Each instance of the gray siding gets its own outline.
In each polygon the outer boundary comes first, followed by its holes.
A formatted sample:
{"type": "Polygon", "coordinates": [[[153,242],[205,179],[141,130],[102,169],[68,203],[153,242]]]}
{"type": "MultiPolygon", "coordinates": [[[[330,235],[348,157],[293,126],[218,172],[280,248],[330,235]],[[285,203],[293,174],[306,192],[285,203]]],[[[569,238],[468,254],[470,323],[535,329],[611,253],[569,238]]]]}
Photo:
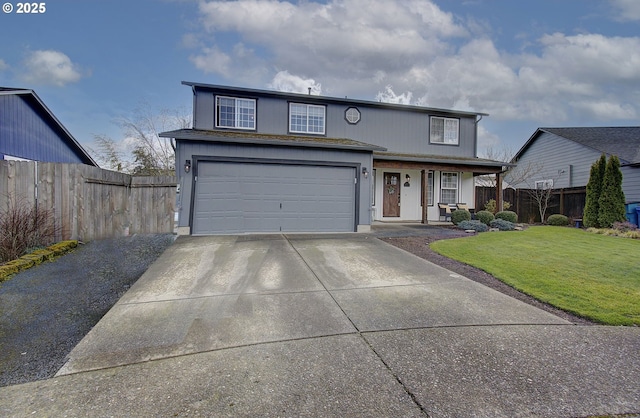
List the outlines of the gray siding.
{"type": "Polygon", "coordinates": [[[585,187],[589,179],[591,165],[600,157],[600,153],[592,149],[555,135],[547,133],[542,133],[531,144],[521,156],[517,163],[518,167],[516,171],[532,167],[534,174],[524,183],[512,184],[508,175],[505,179],[512,187],[521,188],[533,187],[537,180],[554,179],[554,188],[585,187]]]}
{"type": "MultiPolygon", "coordinates": [[[[180,189],[179,204],[179,226],[189,226],[189,210],[193,185],[193,171],[187,174],[183,169],[185,160],[190,159],[195,164],[195,156],[206,156],[276,160],[313,161],[355,164],[365,167],[372,173],[372,155],[367,152],[359,152],[322,149],[232,144],[209,143],[190,141],[178,141],[176,160],[180,189]]],[[[367,179],[357,173],[359,177],[359,190],[358,211],[359,224],[370,224],[371,181],[372,175],[367,179]]]]}
{"type": "Polygon", "coordinates": [[[38,161],[68,163],[91,163],[69,146],[59,127],[45,120],[43,115],[37,111],[26,101],[22,95],[0,95],[0,159],[3,159],[3,154],[38,161]]]}
{"type": "Polygon", "coordinates": [[[622,167],[621,169],[623,176],[623,190],[625,194],[625,199],[627,203],[640,203],[640,167],[630,167],[622,167]]]}
{"type": "MultiPolygon", "coordinates": [[[[543,132],[534,140],[521,156],[517,163],[520,170],[529,165],[537,166],[536,173],[526,183],[512,184],[508,176],[504,179],[512,186],[516,188],[524,188],[533,187],[536,180],[554,179],[554,188],[581,187],[586,187],[589,179],[591,167],[600,157],[600,152],[567,139],[550,133],[543,132]]],[[[623,189],[627,203],[640,202],[640,167],[622,167],[623,181],[623,189]]]]}
{"type": "MultiPolygon", "coordinates": [[[[450,114],[444,115],[408,107],[404,109],[385,108],[358,103],[356,107],[361,111],[361,121],[354,125],[346,122],[344,112],[350,105],[346,103],[334,103],[329,100],[323,102],[322,97],[310,96],[308,101],[303,97],[292,97],[292,102],[326,105],[326,137],[347,138],[387,148],[389,152],[400,153],[463,157],[476,157],[476,129],[475,116],[459,115],[460,125],[460,140],[458,145],[429,144],[429,135],[430,116],[456,117],[450,114]]],[[[289,101],[284,98],[258,97],[237,94],[235,97],[255,98],[257,102],[256,124],[258,133],[284,135],[288,134],[288,109],[289,101]]],[[[195,129],[214,130],[214,91],[196,89],[195,104],[195,129]]],[[[225,92],[225,96],[231,95],[225,92]]]]}

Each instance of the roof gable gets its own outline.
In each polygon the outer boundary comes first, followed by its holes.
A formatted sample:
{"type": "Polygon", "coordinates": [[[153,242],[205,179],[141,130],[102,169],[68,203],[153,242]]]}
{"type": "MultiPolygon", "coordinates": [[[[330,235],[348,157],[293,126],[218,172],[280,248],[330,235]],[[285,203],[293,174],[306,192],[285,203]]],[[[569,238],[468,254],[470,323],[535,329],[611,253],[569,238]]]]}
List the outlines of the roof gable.
{"type": "Polygon", "coordinates": [[[521,149],[517,152],[512,161],[517,161],[526,150],[541,134],[546,132],[577,143],[608,155],[616,155],[620,159],[622,164],[635,164],[640,163],[640,127],[568,127],[566,128],[538,128],[521,149]]]}
{"type": "Polygon", "coordinates": [[[432,113],[447,115],[455,115],[468,117],[489,116],[489,114],[480,112],[462,111],[448,109],[434,108],[412,105],[399,104],[355,99],[324,96],[268,90],[253,89],[192,82],[182,81],[182,84],[192,87],[192,89],[213,90],[222,94],[239,94],[260,97],[266,97],[279,98],[288,100],[321,103],[336,103],[344,105],[360,105],[372,107],[393,109],[411,112],[432,113]]]}
{"type": "Polygon", "coordinates": [[[51,111],[37,95],[32,89],[0,87],[0,95],[14,95],[22,97],[42,119],[54,129],[59,136],[76,155],[86,164],[95,166],[99,166],[88,153],[55,116],[51,111]]]}

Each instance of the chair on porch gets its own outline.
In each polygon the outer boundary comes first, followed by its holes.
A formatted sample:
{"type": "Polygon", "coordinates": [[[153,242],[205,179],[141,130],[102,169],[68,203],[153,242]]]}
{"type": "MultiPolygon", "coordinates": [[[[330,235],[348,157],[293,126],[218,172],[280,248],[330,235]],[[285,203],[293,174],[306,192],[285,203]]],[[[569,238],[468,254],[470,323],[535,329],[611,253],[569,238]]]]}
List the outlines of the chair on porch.
{"type": "Polygon", "coordinates": [[[451,209],[449,205],[444,203],[438,203],[439,211],[439,220],[443,220],[441,219],[444,218],[444,221],[450,221],[451,219],[451,209]]]}
{"type": "Polygon", "coordinates": [[[475,209],[470,209],[466,203],[456,203],[456,205],[457,209],[466,210],[470,212],[473,220],[474,218],[475,220],[475,209]]]}

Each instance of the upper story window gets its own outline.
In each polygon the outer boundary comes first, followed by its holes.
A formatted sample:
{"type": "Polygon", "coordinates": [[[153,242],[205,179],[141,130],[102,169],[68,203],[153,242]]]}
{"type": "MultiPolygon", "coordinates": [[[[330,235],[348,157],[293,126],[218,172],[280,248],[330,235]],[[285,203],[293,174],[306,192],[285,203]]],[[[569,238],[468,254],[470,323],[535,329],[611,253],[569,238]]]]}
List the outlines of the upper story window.
{"type": "Polygon", "coordinates": [[[440,144],[457,145],[459,144],[459,120],[457,119],[440,117],[431,117],[430,124],[430,143],[440,144]]]}
{"type": "Polygon", "coordinates": [[[289,109],[289,128],[290,132],[298,133],[302,133],[325,134],[325,107],[323,106],[291,103],[289,109]]]}
{"type": "Polygon", "coordinates": [[[256,101],[253,99],[245,99],[229,97],[216,96],[216,127],[231,128],[246,129],[255,130],[255,119],[256,101]]]}

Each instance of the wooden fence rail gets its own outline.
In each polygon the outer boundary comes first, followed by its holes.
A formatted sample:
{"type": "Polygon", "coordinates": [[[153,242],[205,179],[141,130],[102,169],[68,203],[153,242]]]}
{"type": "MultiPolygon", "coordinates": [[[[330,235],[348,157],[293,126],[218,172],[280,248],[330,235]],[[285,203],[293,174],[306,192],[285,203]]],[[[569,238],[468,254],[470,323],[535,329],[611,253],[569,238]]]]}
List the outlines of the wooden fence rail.
{"type": "MultiPolygon", "coordinates": [[[[545,216],[546,218],[552,214],[563,214],[572,219],[577,219],[582,218],[586,199],[586,187],[573,188],[557,189],[553,190],[545,216]]],[[[503,201],[511,204],[510,210],[515,211],[518,215],[518,221],[531,223],[540,222],[540,218],[538,206],[532,197],[530,191],[525,189],[513,189],[509,188],[503,190],[503,201]]],[[[495,199],[495,187],[490,187],[476,186],[476,210],[482,210],[487,202],[491,199],[495,199]]]]}
{"type": "Polygon", "coordinates": [[[156,176],[150,177],[134,176],[81,164],[70,164],[10,161],[0,161],[0,211],[5,210],[12,199],[26,205],[33,205],[39,209],[53,211],[58,234],[57,239],[72,239],[91,240],[140,233],[169,233],[173,231],[176,190],[176,179],[172,176],[156,176]]]}

